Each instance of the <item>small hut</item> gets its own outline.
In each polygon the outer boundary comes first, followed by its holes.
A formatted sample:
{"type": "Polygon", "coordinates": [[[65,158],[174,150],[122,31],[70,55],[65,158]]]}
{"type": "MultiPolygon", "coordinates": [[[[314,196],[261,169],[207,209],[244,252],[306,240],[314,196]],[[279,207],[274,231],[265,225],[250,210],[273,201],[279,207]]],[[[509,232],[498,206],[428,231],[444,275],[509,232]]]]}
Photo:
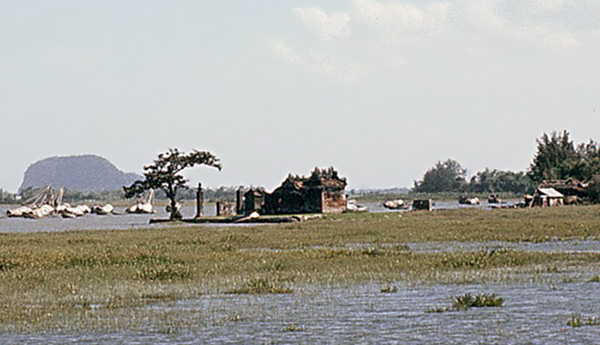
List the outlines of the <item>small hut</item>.
{"type": "Polygon", "coordinates": [[[549,207],[560,206],[564,205],[564,195],[553,188],[538,188],[536,192],[533,197],[533,206],[549,207]]]}
{"type": "Polygon", "coordinates": [[[420,210],[433,211],[433,204],[434,204],[432,199],[426,199],[422,200],[413,200],[412,206],[412,210],[416,211],[420,210]]]}
{"type": "Polygon", "coordinates": [[[580,201],[588,196],[588,184],[578,180],[574,178],[569,178],[564,180],[546,180],[541,183],[537,188],[552,188],[564,195],[564,204],[578,204],[580,201]]]}

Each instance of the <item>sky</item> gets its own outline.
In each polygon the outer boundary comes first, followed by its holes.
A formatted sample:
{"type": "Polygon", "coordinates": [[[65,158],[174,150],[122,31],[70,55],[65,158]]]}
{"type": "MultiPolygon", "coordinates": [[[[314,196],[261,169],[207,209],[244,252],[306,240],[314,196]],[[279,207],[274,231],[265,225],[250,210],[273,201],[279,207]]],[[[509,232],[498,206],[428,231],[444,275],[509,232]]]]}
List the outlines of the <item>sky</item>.
{"type": "Polygon", "coordinates": [[[536,151],[536,139],[546,132],[568,130],[574,142],[600,141],[600,0],[397,0],[266,0],[162,1],[0,0],[0,188],[16,193],[28,165],[47,157],[95,154],[107,158],[123,171],[141,173],[143,167],[169,148],[208,150],[222,159],[223,171],[199,166],[184,172],[194,186],[199,180],[208,187],[247,185],[276,188],[289,173],[307,176],[314,167],[334,167],[348,180],[349,188],[409,187],[437,162],[450,158],[459,161],[471,175],[485,168],[518,171],[527,170],[536,151]]]}

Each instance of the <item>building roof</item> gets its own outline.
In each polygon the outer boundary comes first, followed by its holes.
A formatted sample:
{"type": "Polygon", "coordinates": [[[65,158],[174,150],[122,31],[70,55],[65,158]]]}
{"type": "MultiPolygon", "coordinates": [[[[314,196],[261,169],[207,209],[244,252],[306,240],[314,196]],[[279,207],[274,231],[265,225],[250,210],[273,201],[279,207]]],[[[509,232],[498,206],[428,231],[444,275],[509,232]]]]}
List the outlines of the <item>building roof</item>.
{"type": "Polygon", "coordinates": [[[281,186],[276,189],[273,193],[284,190],[294,190],[299,191],[304,189],[317,188],[322,188],[328,190],[343,190],[347,184],[346,179],[339,177],[338,173],[333,167],[325,169],[321,169],[315,168],[309,177],[297,176],[290,174],[288,176],[281,186]]]}
{"type": "Polygon", "coordinates": [[[553,188],[538,188],[538,192],[541,194],[545,195],[552,198],[561,198],[565,196],[553,188]]]}
{"type": "Polygon", "coordinates": [[[563,180],[546,180],[541,183],[537,188],[553,188],[558,191],[564,195],[574,195],[583,196],[587,195],[587,190],[588,184],[580,181],[574,178],[571,178],[563,180]]]}

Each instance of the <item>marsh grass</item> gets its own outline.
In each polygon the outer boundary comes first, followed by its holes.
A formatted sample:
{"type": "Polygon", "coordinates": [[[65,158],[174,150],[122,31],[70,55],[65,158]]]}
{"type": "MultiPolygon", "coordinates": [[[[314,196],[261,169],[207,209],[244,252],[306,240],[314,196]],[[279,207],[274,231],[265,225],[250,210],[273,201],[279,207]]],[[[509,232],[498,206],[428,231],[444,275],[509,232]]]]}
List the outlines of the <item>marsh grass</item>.
{"type": "Polygon", "coordinates": [[[504,299],[493,294],[489,294],[483,293],[475,295],[469,294],[471,293],[467,293],[463,295],[458,295],[454,297],[454,301],[452,307],[457,310],[465,310],[470,308],[489,307],[500,307],[504,304],[504,299]]]}
{"type": "Polygon", "coordinates": [[[410,252],[404,244],[396,247],[385,244],[431,241],[541,241],[549,239],[600,238],[600,206],[538,210],[496,210],[492,211],[462,210],[425,213],[404,213],[402,218],[376,214],[349,214],[328,216],[324,219],[301,223],[241,228],[175,227],[120,231],[79,231],[56,233],[0,233],[0,331],[44,331],[59,332],[67,330],[110,331],[129,329],[160,331],[188,329],[206,321],[204,315],[186,315],[180,323],[179,314],[159,312],[146,306],[198,298],[200,294],[225,292],[254,295],[288,293],[305,285],[403,281],[410,283],[466,283],[488,279],[503,281],[510,274],[525,272],[535,275],[566,272],[576,267],[596,267],[600,262],[600,253],[553,253],[488,250],[476,252],[410,252]],[[367,247],[347,248],[349,243],[363,244],[367,247]],[[268,251],[241,250],[265,247],[268,251]]]}
{"type": "Polygon", "coordinates": [[[596,276],[592,276],[588,281],[588,282],[592,282],[596,283],[600,282],[600,275],[594,275],[596,276]]]}
{"type": "Polygon", "coordinates": [[[429,308],[424,311],[427,313],[439,313],[451,311],[461,311],[466,310],[472,308],[495,307],[500,307],[504,304],[504,299],[493,294],[480,293],[480,294],[473,295],[470,293],[466,293],[462,295],[458,295],[454,296],[452,305],[443,307],[435,307],[429,308]]]}
{"type": "Polygon", "coordinates": [[[396,293],[398,290],[397,286],[392,286],[388,284],[388,285],[383,286],[380,288],[380,292],[383,293],[396,293]]]}
{"type": "Polygon", "coordinates": [[[582,322],[581,315],[579,314],[572,314],[570,319],[567,321],[567,325],[571,327],[580,327],[582,326],[582,322]]]}
{"type": "Polygon", "coordinates": [[[250,294],[254,295],[269,294],[288,294],[293,292],[293,289],[285,286],[280,282],[273,281],[267,277],[261,277],[248,280],[241,286],[236,287],[226,292],[226,293],[231,294],[250,294]]]}
{"type": "Polygon", "coordinates": [[[567,323],[568,326],[575,328],[583,326],[596,326],[600,325],[600,321],[598,318],[594,317],[583,317],[579,314],[573,313],[567,323]]]}
{"type": "Polygon", "coordinates": [[[190,277],[191,273],[190,268],[187,266],[179,264],[174,264],[170,265],[159,265],[155,266],[145,267],[137,271],[137,278],[144,281],[165,281],[182,280],[190,277]]]}

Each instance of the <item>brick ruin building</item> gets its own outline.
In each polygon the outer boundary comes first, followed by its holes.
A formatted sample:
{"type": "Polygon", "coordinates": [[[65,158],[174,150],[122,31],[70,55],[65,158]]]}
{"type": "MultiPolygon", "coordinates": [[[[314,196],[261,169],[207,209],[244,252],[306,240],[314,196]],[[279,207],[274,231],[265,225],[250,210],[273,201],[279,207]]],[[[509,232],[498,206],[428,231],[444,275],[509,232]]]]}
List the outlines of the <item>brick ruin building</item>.
{"type": "Polygon", "coordinates": [[[240,200],[242,193],[238,192],[238,213],[248,214],[255,211],[261,214],[269,215],[284,214],[313,213],[341,213],[346,210],[347,202],[345,191],[347,184],[346,179],[339,177],[338,172],[333,168],[321,169],[315,168],[309,177],[289,175],[283,183],[271,193],[267,193],[264,189],[254,188],[243,194],[243,200],[240,200]]]}

